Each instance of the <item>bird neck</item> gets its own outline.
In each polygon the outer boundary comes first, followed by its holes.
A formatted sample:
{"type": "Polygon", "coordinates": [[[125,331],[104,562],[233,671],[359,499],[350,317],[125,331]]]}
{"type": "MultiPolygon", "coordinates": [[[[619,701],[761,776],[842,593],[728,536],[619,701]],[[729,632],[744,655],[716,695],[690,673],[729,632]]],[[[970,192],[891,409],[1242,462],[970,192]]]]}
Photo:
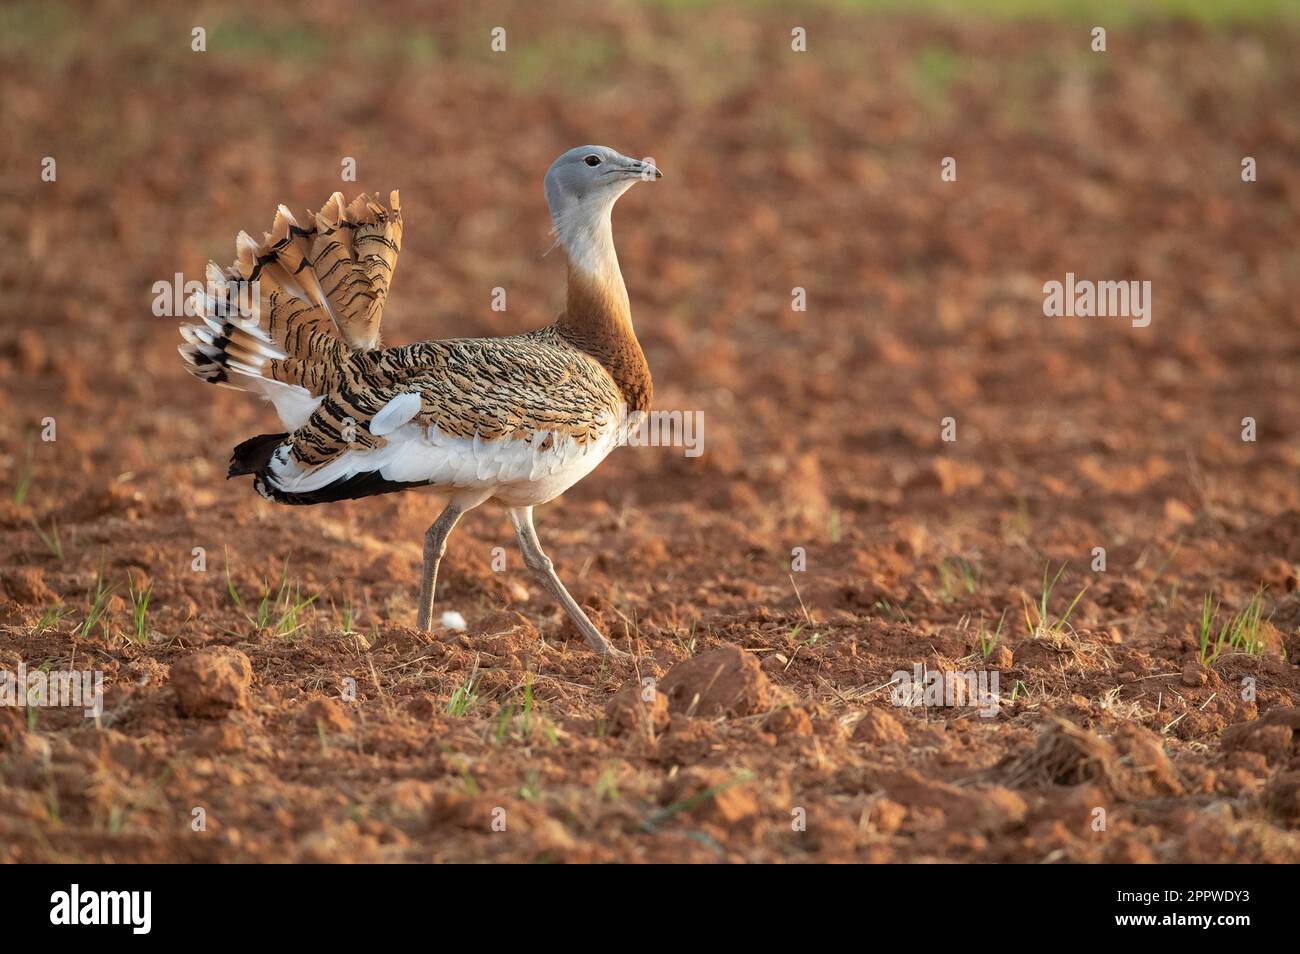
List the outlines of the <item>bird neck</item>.
{"type": "Polygon", "coordinates": [[[614,248],[610,215],[612,204],[596,215],[566,228],[557,227],[557,232],[568,257],[568,277],[566,310],[557,323],[557,330],[572,344],[598,360],[618,383],[630,411],[642,411],[649,407],[652,386],[648,366],[632,325],[629,299],[614,248]]]}

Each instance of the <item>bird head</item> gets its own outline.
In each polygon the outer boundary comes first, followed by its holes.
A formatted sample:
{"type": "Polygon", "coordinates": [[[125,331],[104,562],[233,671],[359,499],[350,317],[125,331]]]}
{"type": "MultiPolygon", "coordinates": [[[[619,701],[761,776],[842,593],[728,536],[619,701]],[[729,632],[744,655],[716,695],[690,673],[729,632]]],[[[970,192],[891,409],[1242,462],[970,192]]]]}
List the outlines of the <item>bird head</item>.
{"type": "Polygon", "coordinates": [[[606,210],[629,188],[638,181],[652,181],[663,175],[652,163],[626,156],[608,147],[596,145],[575,147],[561,155],[550,167],[545,178],[545,193],[553,220],[558,222],[580,213],[594,214],[606,210]]]}

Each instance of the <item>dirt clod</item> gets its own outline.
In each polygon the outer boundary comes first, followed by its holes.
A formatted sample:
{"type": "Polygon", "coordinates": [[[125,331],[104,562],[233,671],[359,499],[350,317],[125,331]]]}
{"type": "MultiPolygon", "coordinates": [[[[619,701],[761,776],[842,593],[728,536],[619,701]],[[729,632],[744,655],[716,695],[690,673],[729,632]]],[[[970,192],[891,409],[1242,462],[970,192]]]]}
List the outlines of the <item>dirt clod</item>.
{"type": "Polygon", "coordinates": [[[853,728],[853,740],[877,746],[906,744],[908,736],[905,729],[895,716],[881,708],[872,708],[853,728]]]}
{"type": "Polygon", "coordinates": [[[304,708],[301,718],[302,723],[313,731],[322,731],[328,734],[348,733],[353,728],[353,721],[339,701],[332,698],[315,699],[304,708]]]}
{"type": "Polygon", "coordinates": [[[875,802],[871,810],[870,821],[875,830],[883,834],[892,834],[900,829],[906,818],[907,814],[906,807],[894,801],[882,798],[875,802]]]}
{"type": "Polygon", "coordinates": [[[55,596],[46,584],[42,571],[38,568],[22,567],[5,572],[0,579],[3,583],[3,590],[15,601],[33,606],[46,606],[55,601],[55,596]]]}
{"type": "Polygon", "coordinates": [[[687,770],[666,785],[661,800],[703,819],[728,827],[752,821],[759,811],[759,805],[754,793],[754,785],[743,775],[716,768],[701,769],[694,768],[687,770]]]}
{"type": "Polygon", "coordinates": [[[808,712],[802,707],[796,705],[778,706],[764,721],[764,727],[779,737],[808,737],[813,735],[813,724],[808,712]]]}
{"type": "Polygon", "coordinates": [[[1291,771],[1278,774],[1268,786],[1264,796],[1265,803],[1271,809],[1294,825],[1300,824],[1300,771],[1291,771]]]}
{"type": "Polygon", "coordinates": [[[642,677],[634,676],[625,683],[606,705],[605,714],[609,724],[609,731],[613,734],[629,731],[636,733],[649,734],[660,732],[667,728],[670,720],[668,700],[664,693],[657,690],[652,682],[647,685],[642,677]]]}
{"type": "Polygon", "coordinates": [[[1053,718],[1040,733],[1034,748],[1010,761],[1005,776],[1014,788],[1041,785],[1078,785],[1088,782],[1106,782],[1114,786],[1121,784],[1117,753],[1113,745],[1092,732],[1059,718],[1053,718]]]}
{"type": "Polygon", "coordinates": [[[246,655],[241,651],[228,647],[214,647],[193,652],[171,666],[170,682],[182,713],[188,717],[209,718],[222,718],[234,709],[241,709],[247,707],[247,692],[251,683],[251,665],[246,655]]]}
{"type": "Polygon", "coordinates": [[[1195,688],[1204,685],[1208,680],[1208,674],[1205,667],[1198,661],[1193,660],[1186,663],[1183,669],[1181,680],[1184,686],[1195,688]]]}
{"type": "Polygon", "coordinates": [[[1225,752],[1253,752],[1262,755],[1271,763],[1281,762],[1291,755],[1297,730],[1300,730],[1300,707],[1279,707],[1270,710],[1262,716],[1254,720],[1229,726],[1222,733],[1221,745],[1225,752]]]}
{"type": "Polygon", "coordinates": [[[687,660],[669,669],[659,682],[659,689],[666,697],[670,712],[707,717],[722,715],[741,716],[760,713],[768,708],[770,685],[757,658],[734,645],[726,645],[687,660]]]}

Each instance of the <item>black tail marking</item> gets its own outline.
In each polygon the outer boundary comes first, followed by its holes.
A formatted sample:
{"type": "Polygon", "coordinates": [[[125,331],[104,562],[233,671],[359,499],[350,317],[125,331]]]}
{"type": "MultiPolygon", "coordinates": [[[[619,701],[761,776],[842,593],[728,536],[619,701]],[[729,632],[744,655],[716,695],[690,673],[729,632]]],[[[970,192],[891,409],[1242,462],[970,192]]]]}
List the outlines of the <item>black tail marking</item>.
{"type": "Polygon", "coordinates": [[[307,505],[353,499],[396,492],[428,485],[422,481],[409,482],[389,480],[376,471],[358,473],[315,490],[301,493],[285,492],[274,486],[267,473],[271,458],[289,434],[282,433],[256,436],[239,444],[233,451],[227,478],[245,475],[255,475],[255,488],[261,495],[280,503],[295,505],[307,505]]]}
{"type": "Polygon", "coordinates": [[[337,481],[313,491],[302,493],[285,492],[276,488],[263,476],[258,477],[255,486],[259,493],[277,502],[292,505],[308,505],[346,500],[403,491],[412,488],[426,486],[426,482],[411,482],[388,480],[376,471],[355,474],[345,479],[337,481]]]}
{"type": "Polygon", "coordinates": [[[229,478],[257,473],[268,465],[278,445],[288,437],[288,433],[258,435],[241,443],[233,450],[227,477],[229,478]]]}

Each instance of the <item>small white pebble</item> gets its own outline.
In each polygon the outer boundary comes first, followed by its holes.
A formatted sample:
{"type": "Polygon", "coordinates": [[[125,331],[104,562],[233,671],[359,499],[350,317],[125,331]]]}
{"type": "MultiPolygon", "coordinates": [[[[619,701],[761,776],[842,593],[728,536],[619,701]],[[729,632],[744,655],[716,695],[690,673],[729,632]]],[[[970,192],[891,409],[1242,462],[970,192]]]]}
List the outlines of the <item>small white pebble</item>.
{"type": "Polygon", "coordinates": [[[464,630],[468,627],[466,621],[462,614],[454,611],[447,611],[442,614],[441,623],[444,628],[451,630],[464,630]]]}

